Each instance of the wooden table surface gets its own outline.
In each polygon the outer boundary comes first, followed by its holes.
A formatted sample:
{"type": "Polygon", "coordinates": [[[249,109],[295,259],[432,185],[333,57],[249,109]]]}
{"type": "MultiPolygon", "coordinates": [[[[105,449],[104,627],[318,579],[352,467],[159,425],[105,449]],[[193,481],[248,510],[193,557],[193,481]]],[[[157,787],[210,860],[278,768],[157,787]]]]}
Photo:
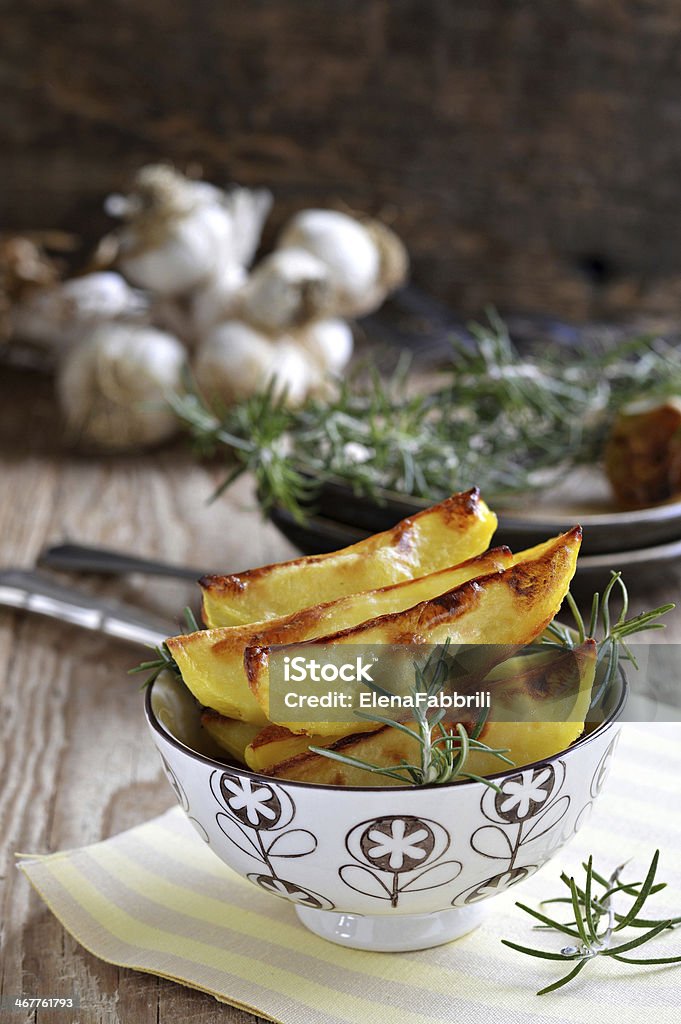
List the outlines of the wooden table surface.
{"type": "MultiPolygon", "coordinates": [[[[108,965],[86,952],[63,929],[12,864],[15,851],[43,853],[91,843],[147,820],[173,805],[173,797],[146,729],[138,680],[126,672],[142,658],[140,649],[32,615],[0,609],[0,859],[2,967],[0,994],[80,996],[82,1009],[72,1020],[111,1024],[253,1022],[257,1017],[216,1003],[211,997],[152,976],[108,965]]],[[[61,446],[49,380],[0,367],[0,566],[31,567],[44,544],[68,538],[218,570],[232,570],[292,556],[293,548],[259,515],[246,480],[215,503],[205,504],[221,474],[218,467],[199,466],[182,447],[153,454],[106,459],[74,455],[61,446]]],[[[118,581],[92,577],[81,584],[173,618],[197,593],[194,585],[131,576],[118,581]]],[[[680,590],[678,573],[671,573],[649,592],[635,597],[634,607],[675,599],[680,590]]],[[[50,1010],[11,1014],[11,1021],[71,1024],[68,1013],[50,1010]]],[[[667,638],[681,639],[681,614],[674,615],[667,638]]]]}

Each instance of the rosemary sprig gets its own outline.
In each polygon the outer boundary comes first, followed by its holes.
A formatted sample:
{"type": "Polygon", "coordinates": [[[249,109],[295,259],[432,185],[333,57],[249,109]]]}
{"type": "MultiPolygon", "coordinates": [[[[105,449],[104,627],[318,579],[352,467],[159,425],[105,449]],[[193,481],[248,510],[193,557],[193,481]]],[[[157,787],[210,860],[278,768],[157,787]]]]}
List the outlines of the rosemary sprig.
{"type": "Polygon", "coordinates": [[[381,502],[387,490],[433,501],[477,484],[491,500],[526,494],[560,479],[569,468],[598,460],[608,428],[618,409],[634,398],[681,394],[681,352],[658,339],[636,338],[606,349],[594,343],[579,350],[578,359],[557,350],[525,359],[515,350],[502,319],[490,310],[488,324],[472,325],[469,345],[452,343],[452,361],[443,371],[442,383],[434,390],[413,394],[407,360],[401,360],[394,374],[384,381],[375,370],[361,368],[338,384],[330,398],[311,398],[299,408],[290,410],[272,385],[222,413],[213,411],[190,386],[184,395],[170,397],[172,407],[201,452],[228,453],[233,466],[217,494],[248,470],[255,475],[259,500],[266,511],[277,504],[303,520],[324,481],[341,481],[355,492],[381,502]]]}
{"type": "Polygon", "coordinates": [[[644,881],[627,883],[620,882],[620,875],[626,865],[620,865],[607,879],[594,870],[592,856],[583,866],[585,873],[584,889],[578,886],[574,878],[562,873],[561,882],[567,887],[569,895],[542,901],[542,906],[550,904],[567,904],[573,913],[568,921],[558,921],[517,901],[516,906],[540,922],[534,929],[556,931],[576,940],[566,945],[558,952],[529,947],[504,939],[500,941],[508,947],[533,957],[555,961],[574,962],[575,966],[566,975],[538,991],[537,996],[553,992],[569,983],[596,957],[605,956],[622,963],[657,965],[681,964],[681,956],[634,958],[622,955],[645,944],[663,932],[677,927],[681,922],[681,916],[656,919],[639,917],[649,897],[665,888],[666,883],[654,884],[659,860],[659,849],[653,857],[644,881]],[[624,913],[615,909],[615,897],[623,894],[633,897],[631,904],[624,913]],[[627,929],[645,929],[644,933],[623,942],[618,941],[617,933],[627,929]],[[595,893],[594,885],[602,886],[603,892],[595,893]]]}
{"type": "Polygon", "coordinates": [[[171,394],[168,399],[175,413],[190,431],[199,453],[212,456],[218,449],[225,448],[231,453],[234,466],[212,495],[213,501],[245,472],[250,471],[254,476],[263,511],[267,512],[275,504],[282,506],[298,518],[303,517],[302,508],[308,506],[314,491],[314,484],[298,470],[288,456],[289,443],[288,435],[295,425],[295,414],[285,406],[285,395],[276,393],[273,381],[265,390],[236,405],[221,420],[188,385],[183,394],[171,394]]]}
{"type": "Polygon", "coordinates": [[[572,648],[588,637],[595,639],[598,646],[594,686],[592,693],[591,708],[600,705],[613,684],[622,661],[628,661],[636,671],[639,665],[627,643],[627,639],[643,631],[663,629],[665,624],[656,621],[676,607],[672,602],[628,618],[629,602],[628,592],[621,573],[612,571],[610,579],[602,594],[594,593],[587,624],[570,592],[566,598],[566,603],[574,621],[574,628],[570,628],[555,621],[549,624],[542,642],[572,648]],[[616,591],[619,595],[621,604],[619,613],[616,618],[610,606],[616,591]]]}
{"type": "MultiPolygon", "coordinates": [[[[147,677],[142,684],[141,690],[148,688],[162,672],[169,671],[181,678],[180,669],[165,642],[153,648],[156,654],[156,658],[144,661],[135,667],[128,670],[128,674],[147,673],[147,677]]],[[[189,633],[197,631],[200,627],[191,608],[186,606],[183,611],[183,615],[185,622],[185,628],[184,632],[189,633]]]]}
{"type": "Polygon", "coordinates": [[[471,752],[482,752],[493,755],[503,764],[513,766],[514,762],[507,757],[508,748],[492,748],[479,739],[489,712],[484,709],[469,733],[462,723],[456,723],[452,732],[444,726],[445,710],[430,706],[430,698],[436,697],[448,679],[450,663],[447,653],[448,641],[432,650],[424,664],[414,663],[415,681],[411,691],[415,706],[413,710],[414,728],[386,716],[357,712],[358,717],[397,729],[409,735],[418,745],[419,763],[410,763],[403,759],[397,765],[381,766],[325,748],[310,746],[311,751],[349,766],[394,778],[404,783],[416,786],[447,783],[461,777],[481,782],[498,792],[499,788],[493,780],[479,776],[468,770],[467,763],[471,752]]]}

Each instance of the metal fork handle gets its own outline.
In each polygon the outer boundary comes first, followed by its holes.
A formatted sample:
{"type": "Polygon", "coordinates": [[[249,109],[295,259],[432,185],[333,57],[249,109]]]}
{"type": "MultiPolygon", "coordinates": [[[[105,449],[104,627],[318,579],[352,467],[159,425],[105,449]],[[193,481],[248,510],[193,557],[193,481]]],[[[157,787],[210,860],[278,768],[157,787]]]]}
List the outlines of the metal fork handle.
{"type": "Polygon", "coordinates": [[[190,580],[195,582],[204,574],[206,570],[128,555],[114,550],[71,543],[64,543],[46,548],[41,552],[38,561],[41,566],[66,571],[89,572],[113,575],[121,575],[129,573],[137,573],[190,580]]]}
{"type": "Polygon", "coordinates": [[[99,633],[145,646],[158,646],[165,638],[178,632],[178,626],[150,615],[130,605],[105,600],[75,588],[62,585],[37,572],[17,570],[0,571],[0,605],[34,612],[99,633]]]}

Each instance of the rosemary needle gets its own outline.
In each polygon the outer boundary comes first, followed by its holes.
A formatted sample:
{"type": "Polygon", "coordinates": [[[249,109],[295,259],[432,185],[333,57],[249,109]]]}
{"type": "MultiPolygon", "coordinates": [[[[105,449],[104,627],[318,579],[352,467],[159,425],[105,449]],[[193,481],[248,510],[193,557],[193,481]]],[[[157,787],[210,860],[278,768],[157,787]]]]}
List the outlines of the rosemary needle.
{"type": "Polygon", "coordinates": [[[584,866],[585,884],[583,889],[577,885],[574,878],[561,873],[561,880],[568,889],[569,895],[545,900],[542,905],[564,903],[569,905],[574,918],[566,922],[553,919],[517,901],[516,906],[542,923],[539,927],[543,930],[553,930],[577,942],[565,946],[558,952],[530,947],[504,939],[500,940],[506,947],[533,957],[553,961],[572,961],[576,964],[567,974],[537,992],[539,996],[555,991],[569,983],[596,957],[607,957],[621,963],[636,965],[681,965],[681,955],[639,958],[621,955],[647,943],[681,922],[681,918],[642,919],[638,916],[649,898],[666,886],[654,883],[659,860],[659,849],[653,857],[644,881],[624,884],[618,881],[625,864],[618,867],[608,879],[594,870],[592,856],[584,866]],[[647,931],[623,942],[617,942],[615,934],[623,929],[645,927],[647,931]],[[632,903],[625,913],[616,912],[614,898],[624,894],[632,896],[632,903]],[[594,890],[594,883],[604,890],[599,893],[594,890]]]}
{"type": "MultiPolygon", "coordinates": [[[[128,674],[146,673],[147,677],[141,687],[142,690],[148,688],[162,672],[169,671],[181,678],[180,669],[165,642],[154,648],[156,657],[142,662],[138,665],[129,670],[128,674]]],[[[185,626],[184,632],[189,633],[197,631],[200,627],[191,608],[187,605],[183,611],[185,626]]]]}

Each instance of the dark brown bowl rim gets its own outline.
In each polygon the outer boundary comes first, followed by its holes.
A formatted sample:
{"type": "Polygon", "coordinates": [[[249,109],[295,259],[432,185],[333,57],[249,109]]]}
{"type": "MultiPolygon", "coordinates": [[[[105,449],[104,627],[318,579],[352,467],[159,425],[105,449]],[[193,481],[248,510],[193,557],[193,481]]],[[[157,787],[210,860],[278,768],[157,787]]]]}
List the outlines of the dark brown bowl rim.
{"type": "MultiPolygon", "coordinates": [[[[311,790],[356,793],[361,792],[400,793],[436,789],[440,790],[483,785],[476,780],[468,779],[447,783],[433,783],[423,786],[356,786],[348,787],[283,779],[252,771],[247,768],[222,762],[193,750],[173,736],[159,721],[151,705],[152,693],[156,680],[146,687],[145,702],[145,714],[150,727],[174,747],[191,758],[221,771],[231,771],[262,784],[274,784],[311,790]]],[[[625,674],[621,673],[621,691],[617,704],[610,715],[591,732],[580,737],[567,748],[552,755],[529,764],[506,769],[486,777],[492,781],[551,764],[577,748],[585,745],[614,725],[621,716],[628,694],[628,681],[625,674]]]]}

